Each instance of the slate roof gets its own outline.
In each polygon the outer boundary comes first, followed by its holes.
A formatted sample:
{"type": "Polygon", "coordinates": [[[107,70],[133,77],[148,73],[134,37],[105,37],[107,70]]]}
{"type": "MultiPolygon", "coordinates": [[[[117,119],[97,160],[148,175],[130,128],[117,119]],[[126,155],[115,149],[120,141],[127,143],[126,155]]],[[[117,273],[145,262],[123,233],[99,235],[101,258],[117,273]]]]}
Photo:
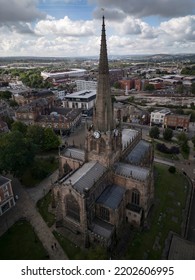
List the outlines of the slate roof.
{"type": "Polygon", "coordinates": [[[91,161],[86,163],[68,178],[64,183],[64,184],[68,184],[71,182],[72,185],[74,189],[76,189],[79,193],[83,194],[85,189],[90,189],[99,178],[103,175],[106,170],[106,168],[102,165],[99,163],[95,161],[91,161]]]}
{"type": "Polygon", "coordinates": [[[149,149],[150,148],[150,144],[147,142],[143,140],[140,140],[139,142],[129,154],[127,155],[126,160],[127,161],[132,164],[138,165],[139,164],[140,164],[142,159],[149,149]]]}
{"type": "Polygon", "coordinates": [[[103,237],[107,239],[109,239],[111,237],[114,227],[114,226],[106,222],[96,218],[93,222],[92,224],[92,228],[91,228],[94,233],[103,237]]]}
{"type": "Polygon", "coordinates": [[[119,205],[123,198],[123,194],[125,193],[125,189],[123,187],[115,185],[111,185],[106,188],[97,200],[96,203],[98,203],[102,204],[107,207],[113,209],[117,209],[119,205]]]}
{"type": "Polygon", "coordinates": [[[184,239],[174,234],[172,238],[168,256],[168,260],[195,260],[195,245],[194,243],[184,239]]]}
{"type": "Polygon", "coordinates": [[[124,150],[127,144],[135,138],[133,137],[136,137],[138,133],[138,131],[130,129],[123,129],[122,132],[122,149],[124,150]]]}
{"type": "Polygon", "coordinates": [[[10,181],[11,180],[7,178],[0,175],[0,186],[1,186],[10,181]]]}
{"type": "Polygon", "coordinates": [[[147,178],[149,174],[150,170],[149,168],[145,168],[138,166],[131,165],[126,163],[122,163],[120,162],[115,165],[115,174],[122,175],[122,176],[132,178],[139,181],[145,181],[147,178]]]}
{"type": "Polygon", "coordinates": [[[85,157],[85,155],[84,150],[81,150],[77,148],[67,148],[62,155],[69,158],[77,159],[83,161],[84,161],[85,157]]]}

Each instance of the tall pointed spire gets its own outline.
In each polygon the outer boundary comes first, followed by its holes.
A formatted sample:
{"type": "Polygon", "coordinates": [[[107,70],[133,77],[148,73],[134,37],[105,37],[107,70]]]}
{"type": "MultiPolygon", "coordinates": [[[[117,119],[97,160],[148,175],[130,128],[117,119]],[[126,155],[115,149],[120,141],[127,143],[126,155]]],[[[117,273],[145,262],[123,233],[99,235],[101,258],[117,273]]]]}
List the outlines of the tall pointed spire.
{"type": "Polygon", "coordinates": [[[101,43],[100,53],[99,64],[99,74],[108,74],[109,72],[108,63],[107,50],[106,39],[105,24],[104,17],[103,15],[102,26],[101,43]]]}
{"type": "Polygon", "coordinates": [[[99,76],[97,90],[96,102],[94,112],[94,128],[95,130],[99,130],[101,132],[111,131],[114,127],[113,118],[113,111],[111,97],[110,81],[109,76],[109,69],[108,65],[107,48],[106,39],[105,24],[104,17],[103,15],[102,22],[101,47],[100,48],[99,69],[99,76]]]}

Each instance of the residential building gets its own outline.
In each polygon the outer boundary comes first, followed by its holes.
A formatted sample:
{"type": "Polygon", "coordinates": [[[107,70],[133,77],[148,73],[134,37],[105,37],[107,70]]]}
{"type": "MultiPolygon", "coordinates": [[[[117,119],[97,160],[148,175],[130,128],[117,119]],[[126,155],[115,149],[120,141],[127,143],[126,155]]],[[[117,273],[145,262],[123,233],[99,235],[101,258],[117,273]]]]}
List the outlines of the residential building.
{"type": "Polygon", "coordinates": [[[170,113],[171,115],[171,111],[168,109],[161,109],[163,110],[158,111],[160,110],[156,110],[153,112],[151,112],[150,125],[150,126],[155,125],[159,126],[164,127],[165,120],[165,116],[169,115],[170,113]]]}
{"type": "Polygon", "coordinates": [[[97,81],[91,81],[81,80],[77,80],[75,81],[77,88],[77,92],[80,91],[88,91],[92,90],[93,91],[97,89],[97,81]]]}
{"type": "Polygon", "coordinates": [[[183,131],[187,131],[189,130],[190,116],[191,115],[183,115],[169,114],[171,115],[166,115],[165,118],[164,123],[164,127],[167,128],[175,129],[183,131]]]}
{"type": "Polygon", "coordinates": [[[35,100],[43,98],[47,99],[49,103],[51,106],[54,105],[55,97],[54,93],[50,90],[42,90],[38,91],[34,90],[29,90],[31,91],[25,91],[14,94],[13,95],[13,99],[21,106],[28,104],[35,100]]]}
{"type": "MultiPolygon", "coordinates": [[[[57,110],[57,108],[53,109],[54,111],[48,115],[39,115],[37,119],[36,120],[35,124],[40,126],[44,128],[52,128],[53,130],[61,135],[69,135],[73,129],[79,125],[81,123],[82,111],[78,109],[66,109],[66,112],[61,113],[59,114],[58,112],[63,110],[57,110]]],[[[63,109],[65,108],[61,108],[59,109],[63,109]]]]}
{"type": "Polygon", "coordinates": [[[112,250],[121,230],[122,225],[129,224],[138,227],[146,221],[150,209],[153,203],[154,194],[153,175],[153,148],[150,143],[142,139],[141,131],[127,129],[123,129],[116,124],[113,115],[113,108],[111,96],[105,28],[104,17],[103,18],[102,27],[100,57],[99,60],[99,75],[96,100],[93,115],[93,124],[86,130],[85,141],[85,149],[82,150],[78,147],[72,147],[68,146],[60,153],[59,160],[60,165],[59,168],[60,179],[54,185],[52,189],[54,201],[53,205],[56,207],[56,226],[69,232],[69,236],[73,238],[74,242],[78,242],[82,246],[87,247],[94,243],[98,243],[112,250]]]}
{"type": "Polygon", "coordinates": [[[14,195],[13,192],[11,182],[11,180],[5,177],[0,175],[0,216],[2,215],[12,207],[15,205],[14,195]]]}

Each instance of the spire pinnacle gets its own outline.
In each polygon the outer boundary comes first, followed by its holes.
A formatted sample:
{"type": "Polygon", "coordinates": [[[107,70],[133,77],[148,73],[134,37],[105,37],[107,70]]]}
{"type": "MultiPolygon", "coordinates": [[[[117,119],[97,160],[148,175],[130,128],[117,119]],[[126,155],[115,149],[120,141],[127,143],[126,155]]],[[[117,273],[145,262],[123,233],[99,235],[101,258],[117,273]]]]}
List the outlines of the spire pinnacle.
{"type": "Polygon", "coordinates": [[[100,51],[99,66],[99,74],[105,74],[109,72],[108,65],[107,50],[106,39],[105,22],[105,18],[103,14],[102,21],[102,26],[101,43],[100,51]]]}
{"type": "Polygon", "coordinates": [[[102,20],[101,45],[100,48],[99,69],[99,74],[97,90],[96,102],[95,106],[94,115],[94,129],[98,130],[102,132],[110,131],[112,130],[114,126],[113,119],[113,111],[111,97],[110,83],[109,74],[108,60],[107,53],[106,34],[105,27],[105,20],[103,15],[102,20]]]}

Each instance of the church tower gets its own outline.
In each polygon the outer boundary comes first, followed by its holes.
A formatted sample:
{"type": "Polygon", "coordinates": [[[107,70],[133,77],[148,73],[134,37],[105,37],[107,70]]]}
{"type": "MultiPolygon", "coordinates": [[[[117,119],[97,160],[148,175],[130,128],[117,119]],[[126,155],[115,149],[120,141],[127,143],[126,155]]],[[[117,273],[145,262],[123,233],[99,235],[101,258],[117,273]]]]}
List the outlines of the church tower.
{"type": "Polygon", "coordinates": [[[108,167],[118,160],[120,156],[121,152],[121,140],[122,138],[120,129],[116,127],[113,114],[113,106],[111,96],[109,73],[106,38],[105,25],[104,17],[103,15],[102,22],[101,45],[100,50],[98,78],[97,92],[96,97],[96,101],[93,112],[93,124],[88,130],[85,147],[87,161],[94,160],[98,161],[105,166],[108,167]]]}

